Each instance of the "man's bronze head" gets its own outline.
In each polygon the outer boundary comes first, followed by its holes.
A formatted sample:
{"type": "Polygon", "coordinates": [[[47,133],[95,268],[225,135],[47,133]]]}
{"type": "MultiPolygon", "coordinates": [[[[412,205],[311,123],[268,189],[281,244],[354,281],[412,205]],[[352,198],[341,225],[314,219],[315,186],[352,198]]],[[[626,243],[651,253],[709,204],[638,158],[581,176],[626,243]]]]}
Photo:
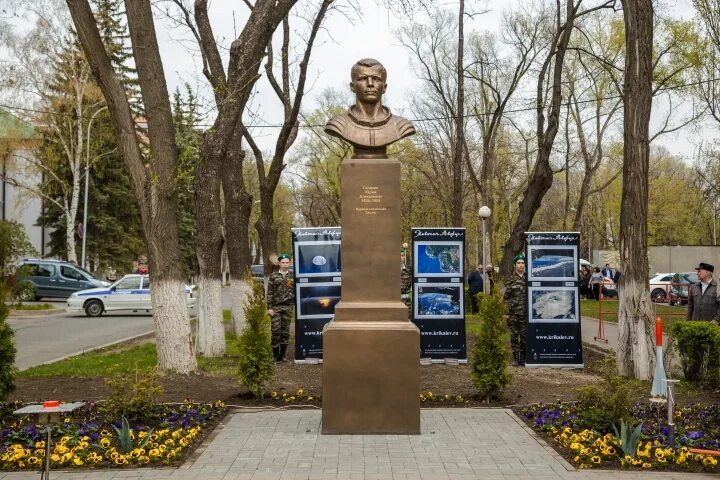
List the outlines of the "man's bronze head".
{"type": "Polygon", "coordinates": [[[361,59],[352,66],[351,73],[351,77],[350,88],[356,95],[358,102],[364,104],[373,104],[381,102],[381,98],[386,90],[387,71],[379,61],[372,59],[361,59]]]}
{"type": "Polygon", "coordinates": [[[361,67],[378,67],[382,75],[383,82],[387,80],[387,73],[385,67],[377,60],[370,58],[366,58],[358,61],[352,66],[351,71],[351,81],[355,78],[357,70],[361,67]]]}

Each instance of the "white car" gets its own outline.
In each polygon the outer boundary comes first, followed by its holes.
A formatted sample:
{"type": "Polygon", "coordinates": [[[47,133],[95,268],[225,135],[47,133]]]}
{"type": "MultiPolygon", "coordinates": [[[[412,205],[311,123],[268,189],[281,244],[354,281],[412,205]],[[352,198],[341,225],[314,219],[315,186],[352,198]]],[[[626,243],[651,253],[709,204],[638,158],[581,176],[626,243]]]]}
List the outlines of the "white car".
{"type": "Polygon", "coordinates": [[[669,290],[674,273],[658,273],[649,279],[649,285],[650,285],[651,301],[659,303],[663,303],[668,301],[669,290]]]}
{"type": "MultiPolygon", "coordinates": [[[[97,317],[108,311],[129,310],[150,312],[152,308],[150,292],[150,279],[148,275],[130,274],[123,277],[108,287],[102,288],[93,288],[79,291],[72,294],[67,301],[68,310],[80,311],[84,310],[88,316],[97,317]]],[[[192,316],[195,310],[197,299],[193,287],[185,285],[186,302],[192,316]]]]}

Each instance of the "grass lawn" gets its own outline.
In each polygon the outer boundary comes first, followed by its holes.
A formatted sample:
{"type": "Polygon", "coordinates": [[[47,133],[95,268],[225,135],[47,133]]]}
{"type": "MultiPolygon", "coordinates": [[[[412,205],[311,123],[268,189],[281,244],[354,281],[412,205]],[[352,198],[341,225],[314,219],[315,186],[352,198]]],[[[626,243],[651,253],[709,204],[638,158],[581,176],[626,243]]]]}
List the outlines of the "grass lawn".
{"type": "MultiPolygon", "coordinates": [[[[687,307],[677,306],[670,306],[666,304],[660,304],[654,303],[653,306],[655,315],[660,316],[663,321],[664,330],[666,330],[673,322],[684,319],[687,311],[687,307]]],[[[619,303],[617,300],[606,300],[602,302],[603,320],[617,324],[619,303]]],[[[581,315],[594,318],[599,318],[599,314],[600,302],[593,300],[581,300],[581,315]]]]}
{"type": "Polygon", "coordinates": [[[45,303],[41,304],[21,304],[11,305],[8,307],[12,310],[31,311],[45,310],[49,310],[54,308],[52,305],[45,303]]]}
{"type": "MultiPolygon", "coordinates": [[[[53,363],[34,367],[18,372],[17,377],[76,376],[80,377],[107,376],[123,373],[129,373],[137,371],[146,372],[157,365],[156,347],[154,342],[149,342],[139,345],[134,345],[120,349],[116,346],[90,352],[53,363]]],[[[212,374],[220,374],[235,375],[237,367],[238,343],[231,332],[226,332],[226,356],[218,358],[207,358],[198,356],[198,362],[201,370],[212,374]]],[[[224,310],[224,320],[227,325],[230,321],[230,310],[224,310]]]]}

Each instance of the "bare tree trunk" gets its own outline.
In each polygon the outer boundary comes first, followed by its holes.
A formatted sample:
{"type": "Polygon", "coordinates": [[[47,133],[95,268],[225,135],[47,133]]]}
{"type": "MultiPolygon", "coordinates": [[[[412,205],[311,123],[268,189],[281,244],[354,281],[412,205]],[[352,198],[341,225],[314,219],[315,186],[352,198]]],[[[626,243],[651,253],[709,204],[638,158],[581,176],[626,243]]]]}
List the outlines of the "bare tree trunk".
{"type": "Polygon", "coordinates": [[[652,378],[654,363],[652,332],[653,321],[648,282],[647,234],[649,153],[649,125],[652,102],[652,86],[653,8],[651,0],[623,0],[626,54],[624,93],[624,147],[623,186],[621,210],[620,255],[624,270],[620,281],[619,330],[617,357],[618,372],[622,375],[647,380],[652,378]]]}
{"type": "Polygon", "coordinates": [[[452,221],[454,227],[462,227],[463,199],[463,180],[462,169],[464,149],[464,27],[464,12],[465,4],[464,0],[460,0],[459,4],[458,23],[458,40],[456,74],[457,76],[457,92],[456,107],[454,156],[452,165],[453,179],[453,186],[452,207],[453,217],[452,221]]]}
{"type": "Polygon", "coordinates": [[[251,256],[249,244],[249,227],[253,198],[246,190],[243,175],[243,164],[245,155],[241,147],[242,135],[237,131],[235,140],[230,145],[224,166],[222,178],[225,201],[225,217],[226,245],[230,267],[230,275],[231,315],[233,332],[239,337],[246,325],[245,307],[252,292],[252,279],[248,277],[251,264],[251,256]]]}
{"type": "Polygon", "coordinates": [[[198,304],[197,353],[207,357],[216,357],[226,354],[223,316],[221,302],[221,289],[222,285],[221,264],[223,242],[219,174],[220,159],[216,156],[216,148],[204,145],[202,150],[206,153],[196,171],[195,181],[197,230],[196,239],[196,249],[199,271],[198,281],[199,291],[198,304]]]}
{"type": "Polygon", "coordinates": [[[132,178],[135,195],[138,200],[148,252],[150,270],[154,276],[151,285],[153,316],[155,327],[159,370],[186,373],[194,371],[197,365],[192,346],[189,318],[185,300],[176,217],[177,206],[174,177],[177,158],[170,105],[155,33],[150,3],[128,1],[126,7],[128,23],[143,100],[147,114],[151,161],[146,162],[139,145],[133,117],[124,87],[110,63],[88,0],[67,0],[79,40],[108,105],[123,159],[132,178]]]}

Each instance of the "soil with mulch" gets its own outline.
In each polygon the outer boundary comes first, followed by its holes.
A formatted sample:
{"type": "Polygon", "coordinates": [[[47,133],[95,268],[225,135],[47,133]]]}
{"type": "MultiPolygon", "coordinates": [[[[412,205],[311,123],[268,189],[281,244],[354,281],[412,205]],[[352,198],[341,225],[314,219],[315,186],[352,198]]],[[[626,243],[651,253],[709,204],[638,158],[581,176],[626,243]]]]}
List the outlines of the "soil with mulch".
{"type": "MultiPolygon", "coordinates": [[[[477,406],[505,406],[557,401],[567,401],[575,399],[575,390],[578,386],[599,381],[595,365],[606,356],[599,350],[584,348],[584,369],[531,369],[510,367],[512,379],[501,398],[488,404],[478,396],[471,377],[471,368],[469,364],[452,365],[436,364],[421,366],[421,393],[432,392],[434,401],[425,401],[422,407],[477,406]],[[454,400],[448,403],[438,400],[447,394],[454,400]],[[454,401],[457,396],[463,397],[461,401],[454,401]]],[[[233,376],[208,374],[178,375],[165,376],[160,380],[165,392],[162,400],[166,402],[179,402],[189,398],[197,402],[213,402],[219,399],[229,405],[250,406],[279,405],[283,392],[292,395],[301,387],[306,395],[320,396],[322,392],[322,364],[298,364],[288,361],[275,365],[275,373],[268,385],[268,392],[277,392],[277,398],[256,399],[233,376]]],[[[51,398],[66,401],[94,401],[106,398],[108,394],[103,377],[25,377],[16,379],[16,390],[9,396],[8,401],[36,402],[51,398]]],[[[687,401],[718,401],[717,395],[693,391],[687,401]]],[[[472,352],[475,340],[474,335],[468,335],[468,352],[472,352]]],[[[293,338],[287,352],[294,352],[293,338]]],[[[319,406],[320,400],[313,403],[319,406]]]]}

